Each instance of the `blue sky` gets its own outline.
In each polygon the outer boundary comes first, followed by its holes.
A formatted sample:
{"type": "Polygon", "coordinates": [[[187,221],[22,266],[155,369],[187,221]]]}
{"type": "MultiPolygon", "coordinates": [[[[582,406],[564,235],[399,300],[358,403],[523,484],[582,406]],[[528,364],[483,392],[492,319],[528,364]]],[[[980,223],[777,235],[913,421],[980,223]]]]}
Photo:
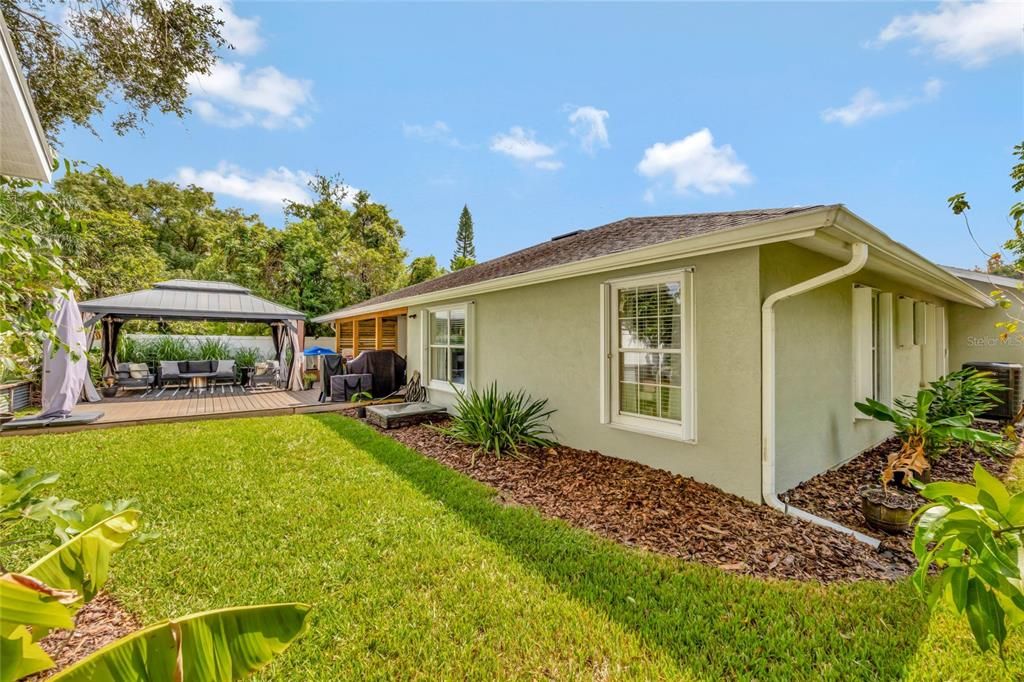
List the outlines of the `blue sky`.
{"type": "Polygon", "coordinates": [[[216,193],[221,204],[259,212],[270,225],[282,225],[281,198],[301,197],[308,172],[336,173],[389,206],[408,231],[404,244],[412,256],[433,254],[447,264],[463,203],[474,213],[478,259],[491,258],[576,228],[596,226],[622,217],[839,202],[936,262],[969,266],[984,260],[944,201],[954,192],[968,192],[976,234],[987,249],[1008,238],[1010,148],[1024,137],[1022,5],[901,3],[483,4],[380,4],[240,2],[217,0],[236,50],[224,54],[214,76],[195,82],[189,118],[155,117],[144,133],[119,137],[100,126],[101,140],[80,129],[65,132],[63,153],[69,158],[102,163],[134,182],[151,177],[197,183],[216,193]]]}

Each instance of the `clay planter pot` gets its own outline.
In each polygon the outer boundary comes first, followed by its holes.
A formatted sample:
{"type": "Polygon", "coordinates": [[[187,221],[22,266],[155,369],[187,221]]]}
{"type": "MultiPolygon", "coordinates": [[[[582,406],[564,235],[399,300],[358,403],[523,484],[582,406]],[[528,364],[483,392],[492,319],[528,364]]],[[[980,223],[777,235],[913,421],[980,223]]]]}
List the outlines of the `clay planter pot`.
{"type": "Polygon", "coordinates": [[[104,397],[111,398],[115,397],[117,395],[118,389],[116,386],[105,386],[101,388],[101,392],[104,397]]]}
{"type": "Polygon", "coordinates": [[[907,530],[910,526],[911,520],[920,502],[915,495],[896,491],[891,489],[887,492],[879,486],[868,486],[860,490],[862,512],[869,526],[890,534],[898,534],[907,530]]]}

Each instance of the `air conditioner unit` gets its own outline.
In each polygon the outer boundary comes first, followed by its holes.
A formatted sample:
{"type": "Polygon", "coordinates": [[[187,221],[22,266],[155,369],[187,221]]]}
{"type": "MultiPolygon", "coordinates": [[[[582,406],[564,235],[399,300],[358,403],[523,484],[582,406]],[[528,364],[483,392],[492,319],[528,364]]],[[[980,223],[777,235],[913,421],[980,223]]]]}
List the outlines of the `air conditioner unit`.
{"type": "Polygon", "coordinates": [[[993,362],[965,362],[963,368],[973,368],[980,372],[986,372],[990,374],[992,379],[1006,387],[1005,391],[997,396],[1002,402],[983,414],[975,415],[979,418],[1003,421],[1010,421],[1014,418],[1024,401],[1024,366],[1017,364],[993,362]]]}

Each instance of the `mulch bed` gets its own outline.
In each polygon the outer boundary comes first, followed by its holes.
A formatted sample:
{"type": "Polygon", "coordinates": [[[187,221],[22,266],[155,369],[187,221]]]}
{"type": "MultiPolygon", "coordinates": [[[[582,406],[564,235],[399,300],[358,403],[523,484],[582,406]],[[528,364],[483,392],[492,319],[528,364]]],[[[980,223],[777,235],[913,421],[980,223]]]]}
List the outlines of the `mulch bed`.
{"type": "Polygon", "coordinates": [[[56,663],[56,667],[26,679],[35,680],[45,679],[87,656],[104,646],[139,629],[141,625],[137,619],[126,611],[113,597],[106,593],[101,593],[79,610],[75,618],[76,626],[74,630],[55,630],[40,641],[40,645],[56,663]]]}
{"type": "MultiPolygon", "coordinates": [[[[914,562],[911,547],[913,536],[912,529],[897,535],[889,535],[868,527],[861,512],[861,502],[857,491],[863,486],[878,485],[880,474],[886,464],[889,455],[899,449],[899,441],[894,436],[876,447],[861,454],[838,468],[820,474],[785,493],[780,498],[795,506],[840,523],[880,539],[885,548],[902,557],[905,562],[914,562]]],[[[954,481],[972,483],[974,464],[979,461],[993,475],[1006,480],[1013,461],[1013,457],[993,457],[962,447],[953,449],[932,463],[931,475],[933,480],[954,481]]],[[[927,501],[918,496],[922,504],[927,501]]],[[[983,428],[987,426],[974,425],[983,428]]]]}
{"type": "Polygon", "coordinates": [[[481,455],[472,466],[473,448],[445,437],[424,425],[381,431],[421,453],[498,490],[500,502],[533,506],[544,514],[630,546],[707,564],[732,572],[767,578],[810,580],[825,582],[900,578],[909,574],[911,567],[891,552],[878,552],[848,536],[790,517],[763,505],[754,504],[698,481],[634,462],[561,446],[519,458],[481,455]]]}

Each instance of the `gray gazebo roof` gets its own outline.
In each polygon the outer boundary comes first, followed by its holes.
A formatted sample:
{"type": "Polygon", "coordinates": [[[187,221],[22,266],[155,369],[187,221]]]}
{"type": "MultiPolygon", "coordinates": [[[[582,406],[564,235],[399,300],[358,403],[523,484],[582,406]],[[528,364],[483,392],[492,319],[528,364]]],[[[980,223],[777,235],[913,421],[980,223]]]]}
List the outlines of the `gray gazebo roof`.
{"type": "Polygon", "coordinates": [[[84,301],[79,306],[81,311],[99,316],[113,315],[128,318],[251,321],[272,321],[292,319],[306,319],[303,313],[272,302],[252,294],[249,289],[232,283],[209,281],[175,279],[155,284],[152,288],[114,296],[84,301]]]}

